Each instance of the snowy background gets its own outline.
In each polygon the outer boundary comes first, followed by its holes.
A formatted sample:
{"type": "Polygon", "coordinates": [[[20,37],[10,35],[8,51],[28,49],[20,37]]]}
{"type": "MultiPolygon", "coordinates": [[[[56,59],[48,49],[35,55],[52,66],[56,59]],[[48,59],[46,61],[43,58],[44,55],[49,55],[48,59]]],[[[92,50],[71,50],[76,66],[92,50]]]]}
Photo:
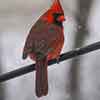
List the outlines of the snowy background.
{"type": "MultiPolygon", "coordinates": [[[[0,56],[0,72],[1,74],[24,66],[33,63],[30,59],[28,59],[24,61],[22,59],[22,51],[25,40],[28,33],[28,32],[33,24],[43,12],[44,12],[49,8],[52,3],[53,0],[27,0],[29,1],[23,0],[0,0],[0,56]]],[[[92,53],[85,55],[81,57],[79,73],[78,83],[78,88],[76,92],[79,92],[78,96],[79,100],[99,100],[100,96],[100,82],[99,78],[100,72],[100,65],[99,60],[100,56],[100,52],[99,50],[92,53]]],[[[42,98],[39,100],[69,100],[71,99],[70,82],[70,69],[72,60],[68,60],[68,61],[61,62],[58,66],[58,64],[52,65],[55,66],[48,69],[49,73],[49,92],[48,96],[42,98]]],[[[37,97],[35,96],[34,89],[34,83],[35,73],[31,72],[23,76],[8,81],[1,84],[0,89],[0,100],[37,100],[37,97]]],[[[62,52],[67,52],[67,51],[72,49],[75,41],[75,36],[77,32],[77,23],[74,15],[78,13],[78,1],[80,0],[61,0],[61,2],[65,11],[66,18],[66,22],[64,22],[64,26],[65,30],[64,32],[65,36],[65,42],[64,47],[62,52]]],[[[87,23],[87,28],[88,26],[89,33],[84,40],[84,44],[83,45],[89,44],[100,40],[100,12],[99,14],[100,6],[100,0],[94,0],[92,4],[90,11],[88,14],[89,15],[87,23]]]]}

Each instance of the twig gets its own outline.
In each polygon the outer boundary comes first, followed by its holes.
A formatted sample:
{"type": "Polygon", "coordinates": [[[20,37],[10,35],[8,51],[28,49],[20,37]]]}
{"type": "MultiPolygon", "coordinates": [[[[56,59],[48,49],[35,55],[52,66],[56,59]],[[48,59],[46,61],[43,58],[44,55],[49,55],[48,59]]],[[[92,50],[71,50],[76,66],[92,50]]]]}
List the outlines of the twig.
{"type": "MultiPolygon", "coordinates": [[[[72,50],[68,52],[61,55],[60,54],[59,62],[61,62],[68,59],[81,55],[86,54],[95,50],[96,50],[100,49],[100,41],[95,43],[94,43],[90,45],[80,48],[76,48],[75,50],[72,50]]],[[[26,74],[35,70],[35,64],[31,64],[33,65],[28,65],[26,66],[13,71],[5,73],[1,75],[0,76],[0,82],[3,82],[17,77],[22,75],[26,74]]],[[[57,63],[56,59],[55,59],[48,61],[48,65],[52,65],[57,63]]]]}

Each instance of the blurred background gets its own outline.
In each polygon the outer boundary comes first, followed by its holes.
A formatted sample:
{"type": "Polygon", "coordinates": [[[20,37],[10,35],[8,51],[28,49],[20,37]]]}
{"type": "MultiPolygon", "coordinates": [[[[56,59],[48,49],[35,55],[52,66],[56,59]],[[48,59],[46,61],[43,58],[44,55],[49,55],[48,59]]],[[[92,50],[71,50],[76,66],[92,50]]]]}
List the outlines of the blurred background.
{"type": "MultiPolygon", "coordinates": [[[[22,67],[29,64],[34,63],[29,59],[28,59],[24,61],[22,59],[22,51],[26,37],[31,27],[41,14],[42,14],[49,8],[52,3],[53,0],[27,0],[29,1],[23,0],[0,0],[0,74],[22,67]]],[[[91,53],[62,62],[59,65],[57,64],[51,66],[55,66],[48,69],[49,73],[49,94],[45,97],[39,99],[41,100],[99,100],[100,98],[100,82],[99,78],[100,72],[100,65],[99,61],[100,57],[100,52],[99,50],[91,53]]],[[[66,20],[64,24],[65,43],[62,52],[66,52],[75,48],[84,46],[95,42],[100,40],[100,32],[99,34],[100,28],[100,11],[99,13],[100,7],[100,0],[60,0],[65,12],[66,20]]],[[[32,72],[25,75],[8,81],[0,84],[0,100],[37,100],[37,97],[35,95],[34,88],[35,80],[35,73],[32,72]]]]}

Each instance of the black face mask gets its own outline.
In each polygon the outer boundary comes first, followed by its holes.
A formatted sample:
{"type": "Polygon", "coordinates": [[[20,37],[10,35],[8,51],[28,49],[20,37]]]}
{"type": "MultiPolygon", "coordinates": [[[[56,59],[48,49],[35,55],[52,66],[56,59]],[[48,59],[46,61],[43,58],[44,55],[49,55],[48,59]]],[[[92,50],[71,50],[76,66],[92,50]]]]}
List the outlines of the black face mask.
{"type": "Polygon", "coordinates": [[[55,13],[53,14],[54,18],[54,24],[56,24],[58,26],[62,27],[63,25],[64,24],[56,19],[60,18],[58,17],[64,15],[61,13],[55,13]]]}

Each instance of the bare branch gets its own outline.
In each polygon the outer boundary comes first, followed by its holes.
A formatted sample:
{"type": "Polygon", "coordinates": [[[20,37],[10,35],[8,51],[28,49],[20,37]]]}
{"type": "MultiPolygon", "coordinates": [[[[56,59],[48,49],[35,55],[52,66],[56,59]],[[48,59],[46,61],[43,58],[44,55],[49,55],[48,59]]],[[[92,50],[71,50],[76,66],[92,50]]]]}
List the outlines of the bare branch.
{"type": "MultiPolygon", "coordinates": [[[[59,62],[61,62],[65,60],[67,60],[74,57],[81,55],[86,54],[93,51],[100,49],[100,41],[95,43],[94,43],[90,45],[80,48],[76,48],[75,50],[72,50],[68,52],[61,55],[60,54],[59,62]]],[[[31,64],[33,65],[28,65],[26,66],[13,71],[5,73],[1,75],[0,76],[0,82],[3,82],[17,77],[28,73],[34,71],[35,71],[35,64],[31,64]]],[[[57,63],[57,60],[55,59],[48,61],[48,65],[52,65],[57,63]]]]}

